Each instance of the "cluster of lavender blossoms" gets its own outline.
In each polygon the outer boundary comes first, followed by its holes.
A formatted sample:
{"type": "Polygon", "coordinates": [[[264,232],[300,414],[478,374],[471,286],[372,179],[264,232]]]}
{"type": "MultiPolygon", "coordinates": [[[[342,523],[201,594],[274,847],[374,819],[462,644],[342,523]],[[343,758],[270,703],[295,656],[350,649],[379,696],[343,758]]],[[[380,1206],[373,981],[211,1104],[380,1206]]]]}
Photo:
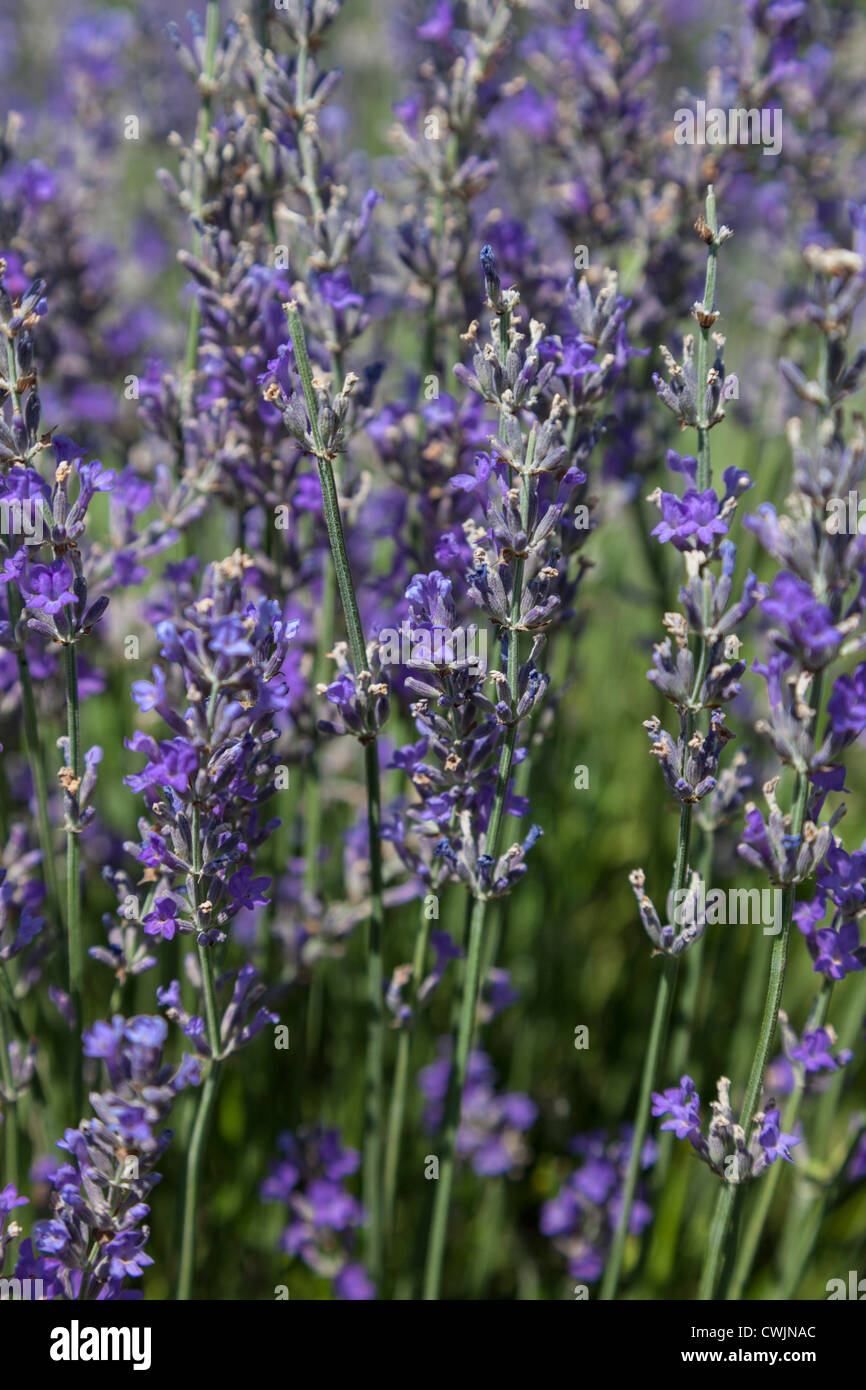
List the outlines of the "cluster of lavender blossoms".
{"type": "Polygon", "coordinates": [[[711,1104],[712,1118],[705,1136],[701,1127],[700,1098],[690,1077],[683,1076],[679,1086],[653,1095],[653,1115],[667,1117],[660,1129],[673,1131],[678,1139],[688,1140],[699,1157],[717,1174],[732,1184],[757,1177],[780,1157],[793,1163],[790,1149],[800,1142],[799,1136],[781,1131],[779,1109],[772,1105],[752,1117],[751,1135],[748,1140],[744,1128],[737,1121],[730,1103],[730,1079],[722,1077],[717,1084],[718,1099],[711,1104]]]}
{"type": "Polygon", "coordinates": [[[279,1259],[291,1260],[291,1298],[556,1297],[563,1277],[629,1299],[808,1294],[866,1173],[866,1118],[846,1108],[864,1052],[866,852],[842,837],[866,716],[866,523],[859,522],[866,469],[866,347],[855,346],[866,281],[864,108],[865,19],[848,0],[734,0],[708,17],[677,0],[405,0],[393,7],[328,0],[200,0],[106,9],[107,0],[35,1],[0,13],[0,699],[0,1265],[46,1300],[142,1298],[151,1266],[178,1301],[236,1293],[217,1250],[234,1248],[268,1299],[279,1259]],[[714,881],[776,904],[773,929],[723,939],[706,900],[714,881]],[[650,684],[645,777],[625,764],[635,705],[624,678],[636,644],[650,684]],[[563,1024],[580,1002],[604,1066],[561,1070],[563,1024]],[[152,1200],[178,1100],[177,1191],[152,1200]],[[746,118],[739,138],[691,138],[709,108],[746,118]],[[242,1205],[254,1193],[287,1213],[258,1239],[242,1205]],[[626,963],[637,926],[622,864],[649,944],[635,971],[626,963]],[[697,1090],[724,1071],[706,1124],[697,1090]],[[561,1117],[580,1112],[583,1133],[566,1145],[561,1117]]]}
{"type": "Polygon", "coordinates": [[[415,575],[404,593],[413,652],[404,686],[416,697],[410,707],[420,739],[396,752],[391,764],[407,773],[418,799],[397,811],[386,833],[423,883],[437,888],[449,880],[466,883],[476,900],[501,896],[526,872],[525,856],[542,831],[536,826],[503,853],[497,853],[502,814],[524,815],[529,803],[514,792],[511,773],[527,757],[524,735],[551,685],[541,657],[547,640],[572,619],[578,589],[587,564],[581,553],[594,524],[585,466],[604,429],[603,407],[633,355],[626,338],[627,301],[617,292],[616,276],[606,273],[595,296],[584,279],[568,282],[561,307],[562,333],[552,334],[537,320],[520,331],[520,299],[516,289],[503,289],[491,246],[482,247],[481,264],[490,328],[483,338],[476,319],[464,336],[473,349],[471,368],[458,363],[454,373],[476,398],[498,412],[496,432],[489,435],[487,450],[474,453],[471,473],[458,473],[449,480],[452,491],[472,504],[459,529],[443,533],[436,551],[448,568],[415,575]],[[467,603],[454,597],[461,565],[462,590],[498,632],[503,669],[490,668],[481,653],[476,622],[460,619],[467,603]],[[522,661],[519,652],[521,635],[533,639],[522,661]]]}
{"type": "Polygon", "coordinates": [[[146,1198],[161,1178],[155,1167],[171,1140],[172,1131],[160,1128],[183,1089],[200,1082],[200,1062],[186,1054],[178,1067],[162,1060],[169,1029],[160,1017],[115,1015],[111,1022],[97,1022],[84,1033],[84,1054],[103,1062],[110,1083],[107,1090],[90,1094],[94,1117],[65,1132],[58,1144],[66,1159],[42,1164],[39,1177],[48,1184],[51,1218],[36,1222],[31,1237],[22,1240],[14,1277],[40,1281],[41,1298],[80,1301],[136,1297],[124,1281],[139,1277],[153,1261],[145,1249],[150,1229],[143,1224],[150,1211],[146,1198]]]}
{"type": "MultiPolygon", "coordinates": [[[[621,1215],[624,1189],[633,1141],[633,1132],[627,1125],[615,1141],[602,1132],[578,1136],[570,1143],[570,1150],[582,1160],[552,1198],[543,1204],[540,1216],[540,1230],[566,1259],[570,1277],[585,1283],[597,1282],[601,1277],[621,1215]]],[[[648,1184],[643,1180],[638,1184],[629,1215],[629,1232],[639,1236],[652,1222],[648,1184]]],[[[648,1137],[640,1150],[640,1172],[649,1172],[658,1158],[658,1149],[654,1140],[648,1137]]]]}
{"type": "MultiPolygon", "coordinates": [[[[461,1118],[456,1140],[457,1152],[462,1159],[468,1160],[478,1177],[519,1176],[531,1157],[523,1136],[534,1126],[538,1114],[537,1105],[523,1092],[497,1092],[496,1073],[489,1057],[481,1049],[470,1053],[461,1103],[461,1118]]],[[[424,1113],[425,1129],[435,1134],[442,1121],[450,1074],[450,1039],[440,1039],[440,1058],[419,1072],[418,1084],[427,1102],[424,1113]]]]}
{"type": "Polygon", "coordinates": [[[195,933],[198,944],[210,947],[226,939],[226,929],[237,913],[263,903],[269,880],[255,875],[251,856],[279,822],[264,818],[263,805],[274,792],[278,758],[273,746],[279,735],[275,720],[286,699],[286,684],[281,671],[296,624],[285,624],[274,601],[246,599],[243,575],[251,562],[239,551],[205,571],[196,600],[185,610],[183,624],[162,621],[157,627],[162,663],[153,669],[153,680],[133,682],[133,696],[141,712],[156,712],[172,737],[159,739],[138,730],[126,745],[147,759],[141,771],[125,778],[128,786],[144,798],[149,815],[140,822],[141,841],[128,847],[142,867],[149,897],[143,908],[127,893],[127,878],[114,879],[127,921],[134,921],[150,936],[170,941],[176,933],[195,933]]]}
{"type": "Polygon", "coordinates": [[[294,1133],[284,1133],[279,1140],[280,1158],[262,1185],[261,1196],[264,1201],[283,1203],[288,1209],[289,1220],[279,1244],[285,1254],[300,1259],[318,1275],[331,1281],[338,1299],[363,1302],[375,1298],[376,1292],[362,1264],[352,1257],[355,1232],[365,1221],[361,1204],[344,1188],[344,1182],[360,1167],[360,1153],[343,1146],[338,1131],[317,1126],[294,1133]]]}

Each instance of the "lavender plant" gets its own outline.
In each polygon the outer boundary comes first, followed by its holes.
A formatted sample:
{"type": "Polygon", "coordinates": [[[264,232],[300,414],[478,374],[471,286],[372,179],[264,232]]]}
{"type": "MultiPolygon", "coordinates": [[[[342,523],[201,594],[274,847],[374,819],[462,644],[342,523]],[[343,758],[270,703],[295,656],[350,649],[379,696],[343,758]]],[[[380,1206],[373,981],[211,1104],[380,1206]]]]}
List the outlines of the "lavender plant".
{"type": "Polygon", "coordinates": [[[857,1263],[863,1216],[862,1020],[866,1016],[863,584],[862,304],[866,283],[862,72],[866,22],[852,4],[598,0],[407,0],[397,7],[326,0],[126,6],[0,7],[0,1271],[43,1300],[551,1300],[824,1299],[857,1263]],[[719,895],[774,904],[764,930],[720,917],[719,895]]]}

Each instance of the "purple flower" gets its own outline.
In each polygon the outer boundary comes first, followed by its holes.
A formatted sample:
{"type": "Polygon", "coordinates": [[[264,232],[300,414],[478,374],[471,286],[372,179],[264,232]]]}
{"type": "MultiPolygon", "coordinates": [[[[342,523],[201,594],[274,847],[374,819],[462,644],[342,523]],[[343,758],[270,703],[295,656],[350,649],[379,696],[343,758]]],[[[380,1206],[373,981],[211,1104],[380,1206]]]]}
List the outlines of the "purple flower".
{"type": "Polygon", "coordinates": [[[706,548],[712,546],[714,536],[727,534],[728,527],[719,515],[719,498],[713,489],[702,492],[690,488],[681,499],[670,493],[662,492],[659,496],[659,504],[662,514],[662,520],[651,532],[662,542],[672,541],[676,548],[683,551],[697,547],[706,548]]]}
{"type": "Polygon", "coordinates": [[[796,656],[808,670],[818,671],[837,655],[844,636],[834,624],[830,610],[816,599],[810,585],[784,570],[776,576],[769,595],[762,602],[763,612],[780,626],[769,634],[776,646],[784,652],[796,656]]]}
{"type": "MultiPolygon", "coordinates": [[[[474,1171],[482,1176],[518,1173],[528,1161],[528,1150],[522,1137],[535,1123],[538,1111],[534,1102],[523,1093],[498,1093],[495,1072],[489,1058],[483,1051],[475,1050],[468,1059],[466,1082],[463,1091],[457,1140],[457,1153],[471,1161],[474,1171]]],[[[428,1101],[424,1114],[425,1125],[432,1133],[441,1122],[450,1076],[450,1039],[440,1039],[438,1060],[418,1073],[418,1084],[428,1101]]]]}
{"type": "MultiPolygon", "coordinates": [[[[567,1259],[570,1277],[590,1284],[601,1277],[608,1251],[620,1218],[623,1188],[629,1163],[633,1131],[626,1125],[614,1141],[599,1131],[578,1137],[569,1146],[583,1160],[560,1187],[558,1192],[542,1206],[539,1221],[540,1232],[552,1240],[557,1250],[567,1259]]],[[[629,1232],[639,1235],[653,1219],[647,1200],[647,1189],[641,1181],[629,1217],[629,1232]]],[[[648,1140],[642,1150],[640,1168],[645,1171],[656,1161],[657,1149],[654,1141],[648,1140]]]]}
{"type": "Polygon", "coordinates": [[[848,854],[840,844],[831,842],[824,860],[817,871],[816,884],[822,897],[829,896],[845,918],[857,916],[866,902],[866,851],[862,850],[848,854]]]}
{"type": "Polygon", "coordinates": [[[84,1055],[102,1058],[109,1074],[109,1090],[90,1093],[94,1116],[81,1122],[77,1129],[67,1129],[57,1145],[67,1160],[41,1175],[53,1188],[51,1199],[52,1219],[36,1222],[31,1243],[22,1243],[15,1277],[42,1278],[52,1298],[116,1299],[129,1296],[123,1285],[128,1277],[137,1278],[154,1261],[144,1250],[149,1230],[141,1225],[150,1210],[145,1199],[159,1178],[154,1167],[172,1136],[163,1126],[179,1090],[200,1080],[200,1067],[189,1058],[179,1069],[163,1065],[163,1046],[168,1032],[162,1018],[141,1016],[127,1020],[118,1014],[109,1023],[99,1020],[84,1035],[84,1055]]]}
{"type": "Polygon", "coordinates": [[[72,589],[73,575],[71,568],[64,560],[58,559],[47,565],[38,564],[31,566],[24,591],[25,602],[29,608],[41,610],[53,617],[65,607],[76,602],[76,596],[72,589]]]}
{"type": "Polygon", "coordinates": [[[178,905],[172,897],[164,896],[155,900],[154,909],[142,919],[144,930],[148,935],[157,936],[164,940],[173,940],[178,927],[178,905]]]}
{"type": "Polygon", "coordinates": [[[780,1131],[780,1111],[775,1108],[767,1111],[764,1118],[764,1122],[758,1137],[758,1141],[765,1152],[768,1164],[772,1164],[776,1159],[780,1157],[789,1162],[793,1163],[790,1149],[801,1142],[800,1137],[780,1131]]]}
{"type": "Polygon", "coordinates": [[[126,777],[125,782],[134,791],[142,791],[151,787],[159,788],[170,787],[180,793],[188,791],[190,780],[198,770],[198,756],[195,750],[182,736],[158,744],[137,733],[132,739],[126,740],[126,746],[137,751],[149,751],[151,755],[149,761],[140,773],[126,777]]]}
{"type": "Polygon", "coordinates": [[[344,1187],[345,1179],[358,1170],[360,1154],[343,1146],[338,1132],[319,1126],[281,1135],[278,1142],[282,1156],[260,1188],[262,1199],[287,1205],[289,1221],[280,1242],[286,1253],[301,1258],[311,1270],[333,1281],[337,1297],[348,1299],[373,1299],[376,1291],[362,1266],[353,1258],[355,1231],[364,1223],[365,1213],[360,1204],[344,1187]]]}
{"type": "Polygon", "coordinates": [[[338,1297],[343,1300],[362,1301],[374,1300],[376,1296],[376,1290],[363,1266],[355,1262],[350,1262],[343,1266],[334,1279],[334,1288],[338,1297]]]}
{"type": "Polygon", "coordinates": [[[14,1185],[10,1183],[5,1186],[0,1192],[0,1216],[5,1217],[13,1210],[21,1206],[28,1204],[29,1199],[18,1194],[14,1185]]]}
{"type": "Polygon", "coordinates": [[[700,1131],[700,1098],[690,1077],[684,1074],[679,1086],[652,1095],[652,1112],[653,1116],[670,1115],[660,1129],[673,1131],[678,1139],[688,1139],[693,1140],[700,1131]]]}
{"type": "Polygon", "coordinates": [[[134,1231],[122,1231],[105,1245],[103,1253],[109,1260],[109,1276],[119,1280],[127,1276],[138,1277],[142,1274],[145,1268],[154,1264],[153,1258],[146,1253],[143,1248],[146,1238],[145,1233],[134,1231]]]}
{"type": "Polygon", "coordinates": [[[839,738],[856,738],[866,725],[866,663],[861,663],[851,675],[841,675],[834,680],[832,693],[827,703],[827,711],[833,730],[839,738]]]}
{"type": "Polygon", "coordinates": [[[234,904],[249,909],[266,905],[269,900],[264,895],[271,883],[271,879],[265,876],[255,877],[251,866],[244,865],[228,879],[227,890],[234,904]]]}
{"type": "Polygon", "coordinates": [[[842,1053],[838,1058],[834,1058],[830,1050],[836,1040],[826,1028],[819,1028],[811,1032],[804,1032],[798,1045],[791,1049],[791,1058],[802,1062],[806,1072],[811,1073],[826,1070],[835,1070],[850,1059],[851,1053],[842,1053]]]}
{"type": "Polygon", "coordinates": [[[844,979],[847,974],[862,970],[866,964],[866,948],[860,945],[858,925],[854,919],[842,923],[838,930],[830,927],[820,928],[807,936],[807,945],[814,962],[813,970],[836,980],[844,979]]]}

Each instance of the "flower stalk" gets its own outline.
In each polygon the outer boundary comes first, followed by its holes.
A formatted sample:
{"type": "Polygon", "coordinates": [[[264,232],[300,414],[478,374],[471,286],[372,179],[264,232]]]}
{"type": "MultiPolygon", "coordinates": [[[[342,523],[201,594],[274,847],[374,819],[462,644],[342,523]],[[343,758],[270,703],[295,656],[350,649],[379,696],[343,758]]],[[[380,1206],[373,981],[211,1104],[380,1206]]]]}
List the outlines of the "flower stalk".
{"type": "MultiPolygon", "coordinates": [[[[370,864],[371,889],[367,936],[367,1042],[365,1072],[365,1113],[364,1158],[362,1173],[364,1202],[368,1215],[369,1270],[374,1283],[381,1278],[383,1259],[383,1236],[382,1141],[384,1114],[384,1019],[382,937],[384,921],[381,834],[381,798],[378,747],[373,733],[364,744],[364,760],[370,864]]],[[[333,564],[345,619],[349,644],[356,680],[367,670],[367,651],[341,517],[332,458],[326,450],[319,425],[319,415],[303,324],[294,301],[285,308],[312,437],[333,564]]]]}

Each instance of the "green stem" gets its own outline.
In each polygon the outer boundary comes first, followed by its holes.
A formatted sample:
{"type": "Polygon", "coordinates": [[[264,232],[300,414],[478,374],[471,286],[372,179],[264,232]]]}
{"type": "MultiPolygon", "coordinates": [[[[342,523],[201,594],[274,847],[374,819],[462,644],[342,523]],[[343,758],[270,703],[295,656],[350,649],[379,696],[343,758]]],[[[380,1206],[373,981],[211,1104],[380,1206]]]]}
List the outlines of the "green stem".
{"type": "MultiPolygon", "coordinates": [[[[684,980],[680,992],[680,1006],[671,1039],[669,1067],[672,1076],[679,1077],[686,1068],[693,1035],[699,997],[704,952],[707,938],[705,933],[687,950],[684,967],[684,980]]],[[[714,830],[710,828],[704,830],[697,870],[705,886],[709,881],[713,862],[714,830]]],[[[670,1164],[675,1141],[673,1135],[663,1135],[662,1151],[653,1173],[653,1184],[659,1191],[663,1187],[670,1164]]]]}
{"type": "MultiPolygon", "coordinates": [[[[216,50],[219,37],[220,15],[220,0],[208,0],[206,15],[205,54],[203,73],[207,86],[202,93],[196,132],[196,142],[204,146],[211,130],[213,118],[213,94],[210,88],[214,74],[216,50]]],[[[188,398],[197,361],[199,332],[201,315],[198,296],[194,293],[191,299],[188,313],[184,363],[185,394],[188,398]]],[[[196,168],[194,179],[194,216],[200,221],[202,217],[204,202],[203,148],[202,158],[196,168]]],[[[201,248],[201,235],[194,229],[192,241],[194,254],[198,254],[201,248]]]]}
{"type": "Polygon", "coordinates": [[[256,0],[255,7],[255,33],[257,40],[262,47],[266,47],[268,36],[268,25],[271,7],[270,0],[256,0]]]}
{"type": "MultiPolygon", "coordinates": [[[[322,810],[322,782],[317,764],[318,751],[317,734],[314,730],[310,762],[304,773],[303,819],[304,829],[304,888],[311,897],[318,897],[321,887],[321,863],[319,853],[321,842],[322,810]]],[[[313,672],[313,690],[326,683],[330,655],[334,640],[336,592],[334,564],[328,555],[322,562],[322,590],[319,610],[313,672]]],[[[306,1044],[308,1057],[313,1058],[319,1049],[324,1012],[325,977],[324,962],[320,962],[310,982],[306,1020],[306,1044]]],[[[336,389],[342,389],[343,375],[339,354],[333,353],[332,364],[336,389]]]]}
{"type": "Polygon", "coordinates": [[[476,1220],[468,1282],[472,1300],[482,1298],[490,1277],[491,1270],[496,1269],[496,1258],[500,1253],[501,1243],[508,1240],[510,1232],[506,1214],[506,1200],[505,1177],[490,1177],[485,1183],[476,1220]]]}
{"type": "MultiPolygon", "coordinates": [[[[777,1160],[758,1183],[759,1189],[736,1259],[727,1297],[732,1301],[738,1301],[749,1277],[762,1234],[782,1172],[784,1164],[777,1160]]],[[[798,1118],[805,1091],[806,1070],[802,1068],[785,1108],[783,1123],[784,1132],[791,1133],[798,1118]]],[[[824,1027],[834,982],[825,978],[808,1026],[810,1030],[824,1027]]]]}
{"type": "MultiPolygon", "coordinates": [[[[304,888],[313,897],[318,896],[321,888],[321,863],[319,855],[322,820],[322,783],[317,764],[316,733],[309,765],[304,774],[304,888]]],[[[334,563],[327,557],[322,564],[322,587],[313,670],[313,689],[326,682],[329,658],[334,640],[336,590],[334,563]]],[[[323,964],[315,971],[310,984],[306,1024],[307,1054],[312,1058],[319,1049],[323,1017],[324,985],[323,964]]],[[[339,356],[333,353],[332,362],[337,390],[342,387],[343,375],[339,356]]]]}
{"type": "MultiPolygon", "coordinates": [[[[640,1170],[640,1158],[649,1123],[652,1092],[663,1054],[676,986],[678,958],[667,957],[665,970],[658,984],[649,1044],[645,1057],[634,1127],[634,1137],[627,1173],[618,1225],[605,1267],[601,1298],[607,1301],[615,1299],[619,1283],[632,1206],[640,1170]]],[[[676,896],[685,889],[688,875],[693,804],[682,803],[672,889],[674,902],[680,901],[676,896]]],[[[704,676],[707,643],[703,641],[690,705],[696,705],[704,676]]],[[[687,718],[686,743],[690,739],[693,728],[694,716],[690,713],[687,718]]]]}
{"type": "MultiPolygon", "coordinates": [[[[712,325],[699,329],[696,364],[698,389],[699,423],[697,428],[698,448],[698,461],[697,484],[699,492],[711,487],[709,432],[709,423],[706,412],[705,395],[710,362],[710,336],[712,325]]],[[[703,304],[706,313],[712,313],[715,309],[718,245],[715,239],[717,230],[716,207],[714,191],[711,184],[707,190],[705,219],[713,238],[708,247],[703,304]]]]}
{"type": "Polygon", "coordinates": [[[600,1296],[603,1301],[615,1300],[621,1274],[630,1214],[639,1177],[641,1156],[649,1126],[652,1093],[662,1055],[674,997],[679,961],[678,957],[666,956],[658,982],[652,1021],[646,1049],[628,1168],[623,1193],[620,1217],[606,1264],[600,1296]]]}
{"type": "MultiPolygon", "coordinates": [[[[747,1146],[751,1134],[778,1018],[784,983],[796,887],[792,884],[785,888],[782,927],[773,944],[765,1004],[757,1043],[740,1118],[747,1146]]],[[[698,1296],[703,1301],[713,1299],[716,1295],[728,1249],[728,1235],[741,1187],[741,1183],[724,1181],[718,1196],[698,1296]]],[[[792,836],[799,837],[802,832],[808,789],[808,778],[799,774],[791,830],[792,836]]]]}
{"type": "Polygon", "coordinates": [[[843,1158],[836,1169],[835,1176],[823,1186],[819,1202],[816,1209],[807,1213],[800,1221],[800,1238],[788,1263],[784,1266],[787,1271],[787,1277],[780,1290],[779,1299],[787,1302],[794,1298],[812,1253],[824,1220],[845,1182],[847,1170],[866,1131],[866,1122],[860,1122],[850,1136],[843,1158]]]}
{"type": "MultiPolygon", "coordinates": [[[[196,1223],[202,1162],[221,1073],[221,1045],[211,948],[197,942],[197,952],[202,981],[206,1028],[211,1057],[199,1097],[187,1154],[184,1190],[181,1251],[177,1301],[190,1300],[195,1269],[196,1223]]],[[[201,846],[199,812],[194,806],[191,819],[192,847],[192,904],[194,916],[198,927],[198,887],[201,870],[201,846]]]]}
{"type": "Polygon", "coordinates": [[[205,1148],[218,1087],[221,1065],[218,1061],[211,1060],[208,1072],[202,1086],[187,1154],[182,1227],[182,1239],[177,1301],[190,1301],[195,1265],[196,1233],[196,1222],[202,1159],[205,1148]]]}
{"type": "MultiPolygon", "coordinates": [[[[395,1205],[405,1111],[405,1107],[413,1031],[410,1025],[401,1030],[398,1040],[390,1108],[384,1171],[384,1220],[386,1235],[393,1231],[395,1205]]],[[[416,994],[422,978],[430,931],[430,921],[423,907],[416,937],[412,968],[413,987],[416,994]]]]}
{"type": "Polygon", "coordinates": [[[313,146],[309,136],[304,127],[304,107],[306,103],[306,80],[309,49],[306,42],[301,42],[298,50],[296,70],[296,89],[295,93],[296,113],[298,117],[297,132],[298,145],[304,177],[304,189],[316,219],[324,218],[324,210],[316,178],[313,146]]]}
{"type": "Polygon", "coordinates": [[[380,783],[378,748],[375,739],[364,747],[371,878],[371,907],[367,929],[367,966],[368,1022],[366,1052],[366,1089],[363,1194],[370,1225],[368,1243],[368,1261],[371,1277],[377,1284],[381,1283],[384,1253],[382,1217],[382,1142],[384,1123],[384,1064],[385,1036],[382,935],[383,921],[380,783]]]}
{"type": "MultiPolygon", "coordinates": [[[[68,973],[69,992],[78,1026],[82,1026],[82,996],[84,956],[81,915],[80,845],[78,827],[69,827],[66,834],[67,862],[66,886],[67,890],[67,915],[69,950],[68,973]]],[[[66,681],[67,723],[69,746],[69,766],[76,781],[80,781],[82,774],[80,731],[80,710],[76,645],[71,641],[64,649],[66,681]]]]}
{"type": "Polygon", "coordinates": [[[456,1052],[450,1072],[445,1114],[442,1155],[433,1206],[425,1269],[423,1294],[424,1300],[433,1301],[439,1299],[456,1154],[456,1138],[468,1060],[473,1035],[480,978],[481,949],[486,903],[484,898],[476,898],[473,907],[458,1027],[456,1052]]]}
{"type": "Polygon", "coordinates": [[[303,326],[296,306],[291,303],[286,312],[294,349],[296,365],[301,382],[309,419],[323,500],[323,507],[337,583],[346,621],[348,639],[356,676],[366,669],[366,647],[344,535],[332,462],[325,449],[318,424],[318,408],[303,326]]]}
{"type": "Polygon", "coordinates": [[[0,1001],[0,1080],[6,1099],[3,1116],[5,1175],[5,1183],[17,1186],[19,1133],[18,1114],[18,1100],[13,1079],[9,1054],[5,1004],[0,1001]]]}

